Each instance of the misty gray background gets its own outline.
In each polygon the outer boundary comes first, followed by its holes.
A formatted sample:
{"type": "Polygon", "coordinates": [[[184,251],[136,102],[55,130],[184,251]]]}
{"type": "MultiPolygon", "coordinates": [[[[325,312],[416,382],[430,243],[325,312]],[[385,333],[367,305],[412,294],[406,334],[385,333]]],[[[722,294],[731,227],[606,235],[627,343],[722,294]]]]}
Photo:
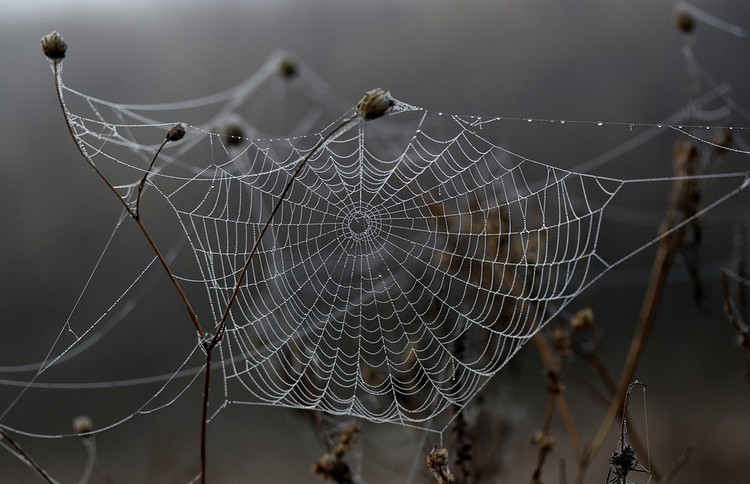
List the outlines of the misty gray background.
{"type": "MultiPolygon", "coordinates": [[[[279,47],[295,53],[352,104],[373,87],[387,88],[400,100],[435,110],[464,114],[655,123],[681,107],[686,95],[682,39],[673,25],[673,1],[554,1],[227,1],[212,2],[0,2],[0,205],[3,215],[0,256],[0,367],[43,359],[76,300],[119,213],[115,201],[79,158],[56,103],[50,69],[39,48],[39,38],[54,29],[62,33],[70,47],[63,71],[66,85],[100,98],[129,104],[188,99],[231,87],[246,78],[279,47]]],[[[648,426],[652,455],[662,470],[669,469],[690,441],[698,446],[676,482],[739,482],[746,474],[750,424],[748,382],[744,376],[743,353],[722,313],[717,269],[728,258],[731,221],[747,204],[746,194],[716,214],[719,222],[706,232],[707,298],[702,308],[694,307],[684,272],[677,267],[637,378],[648,383],[648,426]]],[[[309,482],[311,464],[323,451],[306,414],[266,407],[231,407],[209,426],[209,471],[213,482],[309,482]]],[[[100,462],[115,481],[185,482],[197,471],[199,390],[197,385],[164,411],[132,419],[97,437],[100,462]]],[[[60,381],[99,381],[157,374],[174,367],[195,341],[187,329],[181,334],[124,326],[111,338],[53,377],[60,381]],[[119,350],[123,365],[117,374],[96,375],[97,360],[119,350]]],[[[158,387],[115,389],[54,395],[61,403],[50,406],[47,391],[30,391],[2,423],[32,432],[65,433],[78,412],[92,415],[96,423],[109,424],[130,413],[158,387]]],[[[536,354],[530,347],[519,355],[519,367],[499,378],[517,417],[507,446],[505,482],[528,482],[537,455],[529,440],[541,424],[545,390],[536,354]]],[[[583,298],[595,307],[603,329],[603,350],[616,376],[635,323],[652,250],[609,275],[583,298]]],[[[732,96],[742,106],[750,108],[748,42],[699,23],[695,40],[696,55],[706,73],[733,86],[732,96]]],[[[399,482],[424,459],[415,445],[420,434],[394,432],[390,426],[366,426],[362,466],[368,482],[399,482]]],[[[19,441],[56,477],[67,483],[78,479],[86,458],[76,439],[51,440],[19,437],[19,441]]],[[[750,7],[745,1],[693,2],[713,14],[744,27],[750,26],[750,7]]],[[[163,302],[153,301],[132,317],[153,320],[184,317],[168,288],[157,283],[155,291],[165,288],[163,302]]],[[[5,451],[0,452],[0,482],[38,482],[33,474],[5,451]]],[[[104,274],[128,268],[131,250],[142,257],[147,248],[129,231],[104,274]]],[[[575,468],[560,425],[555,426],[560,446],[547,465],[546,482],[557,482],[558,457],[568,457],[569,481],[575,468]]],[[[588,482],[604,482],[609,452],[617,440],[615,431],[590,470],[588,482]]],[[[569,386],[572,401],[586,402],[576,414],[591,414],[590,427],[581,428],[587,440],[602,417],[599,410],[569,386]]],[[[584,135],[548,149],[588,152],[591,141],[584,135]]],[[[20,389],[0,385],[0,409],[4,409],[20,389]]],[[[667,194],[654,193],[655,205],[634,207],[658,213],[667,194]]],[[[632,232],[626,227],[602,240],[626,239],[632,232]]],[[[670,139],[658,146],[667,167],[670,139]]],[[[643,230],[655,232],[659,216],[643,230]]],[[[103,305],[114,295],[102,289],[103,305]]],[[[29,373],[0,378],[29,379],[29,373]]],[[[545,145],[545,139],[522,141],[545,145]]]]}

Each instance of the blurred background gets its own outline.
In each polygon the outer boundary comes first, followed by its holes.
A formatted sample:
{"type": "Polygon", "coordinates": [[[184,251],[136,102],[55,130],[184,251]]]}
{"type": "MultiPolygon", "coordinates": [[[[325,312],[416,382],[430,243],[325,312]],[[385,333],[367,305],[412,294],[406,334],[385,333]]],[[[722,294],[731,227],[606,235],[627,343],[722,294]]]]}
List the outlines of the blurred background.
{"type": "MultiPolygon", "coordinates": [[[[69,44],[64,73],[65,84],[92,96],[121,103],[151,103],[190,99],[232,87],[251,75],[279,48],[293,53],[320,77],[340,99],[353,106],[365,91],[380,86],[404,102],[452,114],[656,124],[684,106],[687,86],[684,38],[674,25],[675,2],[644,0],[610,1],[405,1],[263,0],[90,2],[71,1],[0,2],[0,188],[4,230],[0,242],[0,368],[41,361],[55,342],[120,215],[118,205],[79,157],[56,102],[52,74],[39,46],[40,36],[57,29],[69,44]]],[[[750,398],[744,351],[723,314],[719,271],[730,259],[733,222],[747,210],[747,193],[708,215],[701,254],[706,297],[695,305],[687,272],[677,263],[636,378],[648,384],[648,393],[632,406],[640,434],[648,433],[652,459],[665,473],[692,442],[696,447],[675,482],[741,482],[746,474],[746,458],[750,453],[750,398]]],[[[159,390],[159,385],[77,391],[30,388],[1,420],[3,425],[32,434],[68,434],[74,416],[90,414],[96,426],[115,426],[97,435],[98,463],[92,482],[187,482],[197,471],[200,386],[196,384],[163,410],[126,419],[159,390]]],[[[315,482],[309,468],[325,450],[309,413],[265,407],[235,406],[224,409],[209,427],[209,474],[213,482],[315,482]]],[[[164,373],[176,368],[196,343],[187,325],[154,323],[185,317],[166,283],[157,280],[149,290],[147,300],[102,341],[40,381],[114,381],[164,373]],[[97,375],[99,360],[122,362],[97,375]]],[[[529,442],[541,425],[547,390],[537,353],[529,346],[495,380],[507,433],[495,458],[502,468],[485,482],[528,482],[536,465],[537,449],[529,442]]],[[[613,375],[618,376],[635,325],[654,250],[648,250],[601,279],[580,301],[593,307],[601,335],[599,350],[613,375]]],[[[424,448],[438,443],[435,436],[387,425],[365,425],[363,441],[349,459],[368,482],[432,482],[424,470],[424,448]]],[[[737,105],[750,109],[748,40],[699,21],[690,41],[702,71],[719,83],[726,82],[737,105]]],[[[77,318],[93,321],[122,291],[120,274],[145,260],[148,250],[133,229],[118,239],[92,292],[76,309],[77,318]]],[[[621,199],[601,244],[622,242],[639,232],[641,243],[656,234],[669,189],[665,186],[645,197],[621,199]]],[[[620,141],[595,139],[589,129],[542,134],[528,128],[529,139],[507,140],[538,147],[540,159],[572,166],[620,141]]],[[[86,451],[77,438],[40,438],[12,433],[30,454],[61,482],[78,481],[85,466],[86,451]]],[[[669,171],[674,132],[617,165],[618,176],[645,177],[669,171]]],[[[566,386],[585,441],[591,438],[604,412],[576,387],[566,386]]],[[[740,0],[718,2],[694,1],[690,4],[742,28],[750,25],[750,5],[740,0]]],[[[560,482],[559,460],[566,459],[569,483],[576,465],[559,423],[552,423],[559,442],[544,470],[544,482],[560,482]]],[[[5,450],[0,453],[0,482],[39,482],[37,477],[5,450]]],[[[617,424],[591,466],[587,482],[603,482],[618,438],[617,424]]],[[[10,381],[30,381],[34,372],[3,372],[0,388],[0,411],[4,411],[22,390],[10,381]]],[[[739,159],[730,171],[744,171],[748,159],[739,159]]],[[[731,122],[744,127],[749,120],[735,117],[731,122]]],[[[712,88],[703,78],[702,91],[712,88]]]]}

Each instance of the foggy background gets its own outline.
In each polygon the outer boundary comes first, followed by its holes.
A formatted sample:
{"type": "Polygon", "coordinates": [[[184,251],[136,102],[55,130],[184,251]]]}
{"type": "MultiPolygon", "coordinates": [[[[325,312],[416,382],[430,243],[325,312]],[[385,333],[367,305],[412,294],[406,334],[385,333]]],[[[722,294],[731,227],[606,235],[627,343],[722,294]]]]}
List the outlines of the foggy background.
{"type": "MultiPolygon", "coordinates": [[[[52,74],[39,46],[40,36],[57,29],[69,44],[63,72],[66,85],[95,97],[123,103],[148,103],[189,99],[232,87],[254,72],[272,52],[283,48],[295,54],[330,84],[333,91],[353,105],[365,91],[380,86],[407,103],[449,113],[516,117],[656,123],[682,107],[685,99],[686,75],[681,38],[673,23],[674,2],[646,0],[610,1],[357,1],[224,1],[209,2],[0,2],[0,206],[4,215],[0,248],[0,367],[42,360],[77,299],[119,214],[119,206],[79,157],[55,99],[52,74]]],[[[702,252],[707,298],[699,308],[693,304],[684,270],[677,266],[636,378],[647,383],[648,431],[653,459],[665,473],[691,441],[697,448],[675,482],[738,482],[746,476],[750,442],[749,394],[742,350],[722,313],[718,270],[729,257],[731,224],[748,203],[744,193],[728,206],[717,209],[702,252]]],[[[324,451],[308,415],[283,409],[238,406],[228,408],[208,427],[209,477],[212,482],[311,482],[310,466],[324,451]]],[[[136,417],[97,436],[99,461],[115,482],[187,482],[197,471],[200,384],[163,411],[136,417]]],[[[133,322],[93,348],[79,361],[50,376],[60,381],[103,381],[157,374],[174,369],[195,341],[192,332],[151,331],[133,322]],[[117,374],[96,375],[97,360],[119,351],[123,364],[117,374]]],[[[70,432],[70,421],[80,413],[91,415],[97,425],[111,424],[136,410],[159,386],[55,394],[63,403],[45,406],[50,390],[30,390],[1,423],[24,431],[54,434],[70,432]]],[[[527,347],[507,374],[498,375],[516,416],[506,448],[504,482],[529,482],[538,451],[528,442],[541,425],[546,390],[535,350],[527,347]]],[[[653,249],[608,275],[582,298],[594,307],[603,332],[602,347],[613,374],[618,375],[636,321],[653,249]]],[[[366,425],[361,466],[368,482],[402,482],[413,468],[424,467],[418,433],[366,425]]],[[[694,49],[700,65],[714,80],[731,84],[733,98],[744,108],[750,107],[748,41],[698,23],[694,49]]],[[[41,439],[19,436],[18,441],[55,477],[66,483],[79,479],[86,454],[77,439],[41,439]]],[[[132,318],[154,321],[185,317],[168,285],[155,282],[154,292],[132,318]],[[153,295],[163,289],[164,301],[153,295]]],[[[105,273],[114,276],[148,251],[133,229],[117,247],[105,273]]],[[[741,27],[750,26],[750,6],[743,0],[692,4],[741,27]]],[[[549,147],[548,160],[576,158],[576,153],[596,153],[585,132],[549,147]]],[[[0,482],[35,482],[39,479],[7,452],[0,452],[0,482]]],[[[545,482],[558,482],[558,457],[566,457],[570,482],[575,468],[562,427],[555,425],[559,448],[545,467],[545,482]]],[[[603,482],[617,435],[616,427],[590,469],[587,482],[603,482]]],[[[656,217],[639,229],[654,235],[668,194],[652,193],[654,204],[632,199],[633,208],[650,210],[656,217]]],[[[655,161],[634,160],[633,177],[649,176],[642,169],[661,162],[668,171],[671,137],[655,147],[655,161]]],[[[601,420],[602,412],[568,384],[571,400],[587,402],[580,412],[591,412],[591,427],[581,429],[587,441],[601,420]]],[[[21,388],[0,385],[0,410],[4,410],[21,388]]],[[[618,232],[602,234],[602,244],[628,238],[630,227],[618,232]]],[[[118,291],[107,293],[101,278],[103,305],[111,303],[118,291]]],[[[33,373],[0,375],[2,379],[29,380],[33,373]]],[[[99,314],[87,297],[80,314],[99,314]]],[[[517,141],[546,147],[547,138],[517,141]]],[[[643,436],[644,417],[640,411],[637,424],[643,436]]]]}

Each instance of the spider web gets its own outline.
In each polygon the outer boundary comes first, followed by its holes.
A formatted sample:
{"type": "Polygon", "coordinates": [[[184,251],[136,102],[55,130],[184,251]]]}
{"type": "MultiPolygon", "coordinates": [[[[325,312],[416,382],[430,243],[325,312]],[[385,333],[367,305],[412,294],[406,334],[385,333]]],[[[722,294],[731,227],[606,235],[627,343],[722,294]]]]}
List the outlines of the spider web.
{"type": "MultiPolygon", "coordinates": [[[[541,162],[503,147],[507,119],[443,114],[396,101],[394,114],[367,122],[352,110],[325,127],[319,101],[297,114],[304,127],[321,126],[312,134],[281,138],[267,137],[237,112],[263,80],[275,72],[276,58],[249,82],[220,94],[187,103],[155,105],[121,105],[100,100],[63,86],[76,142],[115,184],[121,197],[135,207],[138,184],[171,124],[184,121],[187,132],[181,141],[167,144],[148,176],[142,211],[147,228],[151,211],[169,213],[189,249],[189,263],[175,268],[179,281],[205,292],[207,320],[219,321],[257,238],[301,160],[308,160],[279,207],[233,303],[219,349],[224,388],[222,408],[229,404],[259,404],[321,410],[331,414],[357,416],[368,420],[442,429],[526,342],[596,279],[632,254],[609,260],[602,255],[598,243],[604,210],[625,185],[655,181],[590,175],[541,162]],[[239,124],[241,134],[226,136],[226,123],[239,124]]],[[[719,204],[746,186],[745,174],[729,173],[725,177],[741,177],[745,182],[713,203],[719,204]]]]}

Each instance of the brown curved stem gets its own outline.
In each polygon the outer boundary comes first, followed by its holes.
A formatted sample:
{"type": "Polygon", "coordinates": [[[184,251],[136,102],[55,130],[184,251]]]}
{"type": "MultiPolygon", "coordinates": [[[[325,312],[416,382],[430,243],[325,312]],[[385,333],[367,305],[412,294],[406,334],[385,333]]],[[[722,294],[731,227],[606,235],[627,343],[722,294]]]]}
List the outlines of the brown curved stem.
{"type": "MultiPolygon", "coordinates": [[[[55,78],[55,85],[59,104],[63,112],[67,128],[79,152],[83,158],[115,196],[130,216],[136,223],[139,229],[152,249],[179,295],[191,319],[196,330],[201,338],[205,338],[205,333],[192,306],[164,256],[160,252],[149,232],[140,219],[137,210],[132,209],[119,193],[109,180],[98,168],[88,154],[75,134],[63,96],[61,80],[60,62],[55,62],[53,66],[55,78]]],[[[161,146],[156,155],[158,156],[161,146]]]]}

